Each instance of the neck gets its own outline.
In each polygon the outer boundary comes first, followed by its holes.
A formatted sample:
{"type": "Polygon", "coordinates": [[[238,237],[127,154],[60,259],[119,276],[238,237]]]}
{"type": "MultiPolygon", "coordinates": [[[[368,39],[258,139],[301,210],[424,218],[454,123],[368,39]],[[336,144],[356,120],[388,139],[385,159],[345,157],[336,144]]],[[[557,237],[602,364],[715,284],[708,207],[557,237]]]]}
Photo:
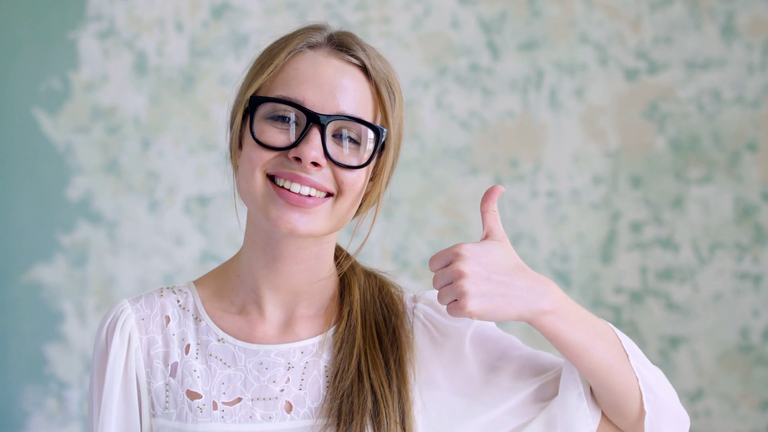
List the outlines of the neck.
{"type": "Polygon", "coordinates": [[[223,273],[218,279],[222,281],[216,288],[216,297],[221,308],[238,315],[252,317],[260,321],[283,325],[289,325],[299,320],[327,317],[328,309],[337,296],[339,281],[334,261],[336,235],[318,238],[307,238],[291,237],[247,224],[243,246],[221,269],[223,273]]]}

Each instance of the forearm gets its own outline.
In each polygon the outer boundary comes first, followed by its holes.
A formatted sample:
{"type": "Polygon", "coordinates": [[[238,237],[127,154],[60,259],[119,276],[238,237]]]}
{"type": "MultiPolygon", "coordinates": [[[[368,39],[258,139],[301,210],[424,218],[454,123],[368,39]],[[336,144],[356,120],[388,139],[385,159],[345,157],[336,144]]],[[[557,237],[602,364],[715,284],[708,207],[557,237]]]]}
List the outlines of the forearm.
{"type": "Polygon", "coordinates": [[[645,414],[640,387],[636,376],[621,342],[615,332],[607,323],[591,313],[564,294],[546,312],[539,315],[529,323],[547,339],[581,374],[589,382],[596,400],[605,415],[624,432],[642,431],[645,414]]]}

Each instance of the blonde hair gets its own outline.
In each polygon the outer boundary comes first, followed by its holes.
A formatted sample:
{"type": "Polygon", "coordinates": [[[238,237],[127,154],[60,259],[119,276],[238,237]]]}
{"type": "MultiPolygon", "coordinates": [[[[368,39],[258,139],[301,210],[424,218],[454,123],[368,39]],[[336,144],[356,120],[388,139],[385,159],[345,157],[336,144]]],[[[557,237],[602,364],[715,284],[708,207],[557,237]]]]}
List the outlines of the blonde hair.
{"type": "MultiPolygon", "coordinates": [[[[412,372],[412,337],[402,289],[381,273],[360,264],[355,258],[360,249],[351,254],[337,244],[334,257],[339,278],[338,304],[336,310],[338,321],[333,340],[333,352],[329,387],[323,403],[322,415],[328,419],[325,427],[341,431],[362,431],[368,428],[377,432],[413,431],[410,376],[412,372]]],[[[373,48],[351,32],[335,30],[325,24],[312,24],[300,28],[280,38],[267,47],[252,64],[234,100],[229,123],[229,153],[235,179],[237,175],[237,158],[242,147],[245,106],[249,97],[254,94],[295,54],[312,50],[323,50],[362,69],[369,79],[379,111],[378,122],[389,130],[385,148],[377,154],[371,173],[371,184],[354,216],[357,220],[355,233],[370,210],[374,209],[372,225],[377,219],[381,202],[398,160],[403,134],[403,99],[397,76],[389,63],[373,48]]],[[[362,243],[366,241],[370,233],[370,228],[362,243]]]]}

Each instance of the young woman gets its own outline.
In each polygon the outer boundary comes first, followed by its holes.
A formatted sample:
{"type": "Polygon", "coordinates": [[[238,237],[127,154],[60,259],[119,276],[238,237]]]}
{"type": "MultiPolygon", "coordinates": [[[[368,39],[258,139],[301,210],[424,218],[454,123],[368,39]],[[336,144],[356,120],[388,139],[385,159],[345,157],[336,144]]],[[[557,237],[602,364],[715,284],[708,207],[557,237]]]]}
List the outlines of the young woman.
{"type": "Polygon", "coordinates": [[[573,302],[550,280],[527,267],[516,254],[503,231],[495,202],[504,189],[493,185],[481,200],[483,235],[480,242],[455,245],[434,255],[429,263],[435,290],[406,296],[390,279],[364,266],[336,243],[341,228],[374,210],[374,219],[396,164],[402,140],[403,102],[396,74],[382,56],[353,34],[312,24],[284,36],[268,47],[251,67],[235,99],[230,118],[230,155],[237,192],[248,209],[243,246],[231,259],[195,281],[151,291],[118,304],[104,317],[97,334],[90,386],[89,429],[96,431],[528,431],[688,431],[689,419],[670,383],[626,335],[573,302]],[[525,321],[542,333],[566,360],[530,349],[496,328],[493,321],[525,321]]]}

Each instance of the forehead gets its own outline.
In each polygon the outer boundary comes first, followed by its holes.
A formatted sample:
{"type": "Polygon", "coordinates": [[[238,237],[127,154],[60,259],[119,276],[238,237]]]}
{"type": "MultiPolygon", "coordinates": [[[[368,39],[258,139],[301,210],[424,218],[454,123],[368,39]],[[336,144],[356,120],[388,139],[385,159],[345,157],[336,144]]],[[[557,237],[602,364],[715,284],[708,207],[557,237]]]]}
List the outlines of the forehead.
{"type": "Polygon", "coordinates": [[[312,110],[324,114],[345,114],[361,118],[375,123],[377,114],[372,88],[364,72],[357,66],[324,51],[314,50],[295,55],[278,70],[258,91],[258,95],[290,98],[312,110]]]}

